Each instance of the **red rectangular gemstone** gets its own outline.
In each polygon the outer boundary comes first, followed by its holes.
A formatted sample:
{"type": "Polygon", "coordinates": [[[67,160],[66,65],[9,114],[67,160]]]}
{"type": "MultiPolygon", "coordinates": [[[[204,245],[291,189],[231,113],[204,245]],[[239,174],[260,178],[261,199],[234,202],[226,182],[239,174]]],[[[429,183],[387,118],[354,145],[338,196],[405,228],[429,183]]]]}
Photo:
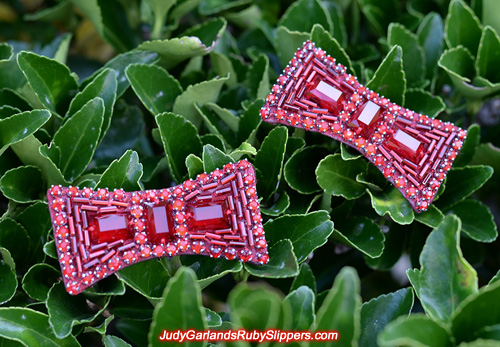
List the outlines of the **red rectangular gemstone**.
{"type": "Polygon", "coordinates": [[[128,220],[126,214],[117,214],[97,215],[93,213],[89,213],[88,217],[89,219],[89,225],[88,229],[90,232],[91,238],[95,243],[110,242],[123,239],[125,240],[131,238],[131,233],[128,229],[128,220]]]}
{"type": "Polygon", "coordinates": [[[352,120],[348,124],[349,127],[356,128],[361,128],[361,134],[366,138],[370,137],[375,129],[375,124],[380,117],[382,112],[380,106],[379,106],[371,101],[367,101],[364,105],[360,107],[358,111],[353,113],[352,120]]]}
{"type": "Polygon", "coordinates": [[[400,129],[396,128],[397,129],[394,133],[390,135],[387,141],[387,146],[405,158],[411,159],[409,160],[417,164],[425,153],[425,143],[422,142],[400,129]]]}
{"type": "Polygon", "coordinates": [[[343,99],[343,92],[335,87],[329,84],[322,80],[317,79],[310,90],[306,94],[306,96],[315,100],[323,107],[328,109],[336,114],[341,110],[340,105],[343,99]]]}
{"type": "Polygon", "coordinates": [[[163,240],[168,241],[172,239],[173,225],[173,219],[171,214],[171,210],[168,205],[162,205],[164,206],[147,207],[148,231],[149,236],[152,241],[159,243],[163,240]]]}
{"type": "Polygon", "coordinates": [[[188,223],[190,229],[194,231],[204,230],[211,229],[222,229],[230,227],[229,219],[225,212],[227,209],[225,202],[221,204],[213,204],[198,206],[188,206],[190,217],[188,223]]]}

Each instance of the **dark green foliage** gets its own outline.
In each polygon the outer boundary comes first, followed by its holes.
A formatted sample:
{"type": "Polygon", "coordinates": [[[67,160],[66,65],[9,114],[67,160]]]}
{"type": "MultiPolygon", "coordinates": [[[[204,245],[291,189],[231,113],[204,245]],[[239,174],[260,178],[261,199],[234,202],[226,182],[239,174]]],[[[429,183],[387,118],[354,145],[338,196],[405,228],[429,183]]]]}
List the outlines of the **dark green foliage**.
{"type": "Polygon", "coordinates": [[[500,204],[500,2],[496,0],[299,0],[295,1],[203,0],[95,0],[31,1],[11,0],[0,4],[0,345],[51,346],[133,346],[157,345],[163,329],[230,329],[337,330],[341,339],[333,345],[388,346],[494,346],[500,339],[500,260],[497,241],[500,204]],[[256,168],[270,261],[265,267],[200,256],[185,256],[146,261],[124,269],[75,297],[67,294],[60,279],[45,192],[52,184],[132,189],[165,188],[246,157],[256,168]],[[468,137],[434,204],[424,213],[416,214],[397,189],[389,185],[377,169],[355,151],[324,136],[262,122],[258,112],[274,82],[299,46],[308,38],[333,56],[365,85],[407,108],[468,128],[468,137]]]}

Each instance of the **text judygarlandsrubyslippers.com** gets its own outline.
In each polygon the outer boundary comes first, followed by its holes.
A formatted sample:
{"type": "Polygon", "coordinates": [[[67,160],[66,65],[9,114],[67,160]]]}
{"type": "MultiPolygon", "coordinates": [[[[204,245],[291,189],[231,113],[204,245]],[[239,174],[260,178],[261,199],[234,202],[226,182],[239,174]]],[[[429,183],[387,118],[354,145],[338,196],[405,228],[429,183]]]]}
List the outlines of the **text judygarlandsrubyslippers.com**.
{"type": "Polygon", "coordinates": [[[284,343],[295,341],[336,341],[341,337],[337,331],[318,331],[314,332],[306,331],[291,331],[275,329],[269,329],[264,331],[240,329],[238,330],[207,330],[201,331],[193,329],[187,330],[179,330],[171,331],[163,330],[158,339],[162,342],[177,342],[181,343],[189,341],[246,341],[263,343],[269,341],[284,343]]]}

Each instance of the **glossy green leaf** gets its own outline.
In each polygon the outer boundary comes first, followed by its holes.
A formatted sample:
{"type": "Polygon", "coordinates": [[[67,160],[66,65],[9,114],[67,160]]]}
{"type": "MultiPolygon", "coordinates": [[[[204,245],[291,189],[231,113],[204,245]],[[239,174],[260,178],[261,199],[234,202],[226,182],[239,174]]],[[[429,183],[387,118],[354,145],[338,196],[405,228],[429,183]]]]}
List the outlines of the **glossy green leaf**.
{"type": "Polygon", "coordinates": [[[449,207],[463,200],[480,188],[490,179],[493,174],[493,169],[489,166],[469,166],[462,168],[455,168],[449,171],[447,177],[446,189],[436,202],[437,206],[442,209],[449,207]]]}
{"type": "Polygon", "coordinates": [[[185,162],[188,172],[188,174],[189,178],[194,179],[199,174],[204,172],[203,162],[200,158],[195,155],[191,154],[189,154],[186,158],[185,162]]]}
{"type": "Polygon", "coordinates": [[[16,265],[13,258],[12,258],[11,254],[8,249],[4,248],[5,247],[0,247],[0,255],[2,258],[3,263],[7,264],[12,270],[14,270],[16,269],[16,265]]]}
{"type": "Polygon", "coordinates": [[[336,240],[349,245],[359,250],[371,258],[376,258],[380,256],[384,249],[384,245],[385,237],[379,226],[370,219],[362,216],[355,216],[357,217],[350,218],[340,223],[337,223],[336,228],[331,237],[336,240]]]}
{"type": "Polygon", "coordinates": [[[311,269],[309,265],[305,262],[300,265],[299,273],[293,281],[291,286],[289,292],[291,292],[297,289],[302,286],[306,286],[310,288],[316,296],[317,291],[316,280],[314,274],[311,269]]]}
{"type": "Polygon", "coordinates": [[[410,288],[404,288],[395,292],[387,294],[381,295],[364,303],[361,308],[361,335],[358,342],[360,346],[377,346],[376,339],[375,337],[383,330],[385,326],[400,316],[408,316],[410,313],[413,306],[414,300],[413,290],[410,288]]]}
{"type": "Polygon", "coordinates": [[[268,57],[264,54],[260,54],[250,67],[247,72],[246,80],[246,84],[248,87],[251,98],[258,98],[262,99],[266,97],[270,92],[269,71],[269,61],[268,57]]]}
{"type": "Polygon", "coordinates": [[[16,217],[17,221],[25,228],[29,237],[30,259],[33,259],[37,261],[42,261],[44,257],[43,252],[43,246],[47,241],[47,235],[52,226],[48,209],[47,203],[39,201],[30,205],[25,209],[16,217]]]}
{"type": "Polygon", "coordinates": [[[316,181],[315,171],[319,163],[329,152],[326,148],[317,146],[308,146],[295,152],[286,163],[284,169],[284,178],[290,187],[303,194],[311,194],[321,190],[316,181]]]}
{"type": "Polygon", "coordinates": [[[376,71],[373,77],[365,86],[390,99],[391,101],[401,105],[404,104],[404,96],[406,88],[406,83],[405,72],[403,68],[403,52],[402,48],[398,46],[394,46],[384,59],[376,71]]]}
{"type": "Polygon", "coordinates": [[[453,164],[455,168],[459,166],[464,166],[470,163],[473,158],[480,141],[480,126],[477,124],[471,124],[467,130],[467,136],[464,142],[461,150],[459,154],[453,164]]]}
{"type": "Polygon", "coordinates": [[[0,120],[0,155],[4,152],[7,147],[17,143],[28,137],[34,133],[43,125],[48,121],[51,115],[47,110],[34,110],[13,115],[9,117],[0,120]]]}
{"type": "Polygon", "coordinates": [[[402,25],[398,23],[391,23],[388,29],[388,35],[387,40],[390,47],[396,45],[402,48],[402,58],[404,74],[408,83],[411,84],[421,81],[425,75],[425,60],[424,51],[419,42],[417,36],[402,25]]]}
{"type": "Polygon", "coordinates": [[[213,68],[218,75],[223,76],[228,76],[228,79],[226,83],[229,86],[234,86],[237,82],[237,74],[229,57],[222,53],[215,51],[210,52],[210,57],[213,68]]]}
{"type": "Polygon", "coordinates": [[[267,200],[276,190],[278,183],[281,178],[285,150],[288,137],[288,133],[286,127],[276,127],[267,135],[256,155],[254,165],[259,170],[257,173],[257,187],[260,196],[267,200]]]}
{"type": "Polygon", "coordinates": [[[263,106],[264,102],[261,98],[251,103],[249,107],[244,111],[241,117],[239,122],[238,133],[238,141],[243,142],[245,141],[252,145],[254,144],[256,133],[259,127],[262,122],[259,112],[260,108],[263,106]]]}
{"type": "Polygon", "coordinates": [[[433,204],[431,204],[427,210],[427,211],[421,213],[415,214],[415,220],[419,221],[419,222],[432,228],[434,228],[438,226],[444,218],[445,217],[443,213],[433,204]]]}
{"type": "Polygon", "coordinates": [[[23,72],[29,84],[42,104],[51,111],[56,113],[63,114],[68,105],[71,95],[78,87],[77,83],[74,77],[71,73],[68,67],[54,60],[28,52],[22,52],[17,55],[17,60],[20,68],[23,72]]]}
{"type": "Polygon", "coordinates": [[[145,41],[138,46],[138,49],[157,52],[161,58],[161,64],[168,69],[191,57],[200,56],[210,53],[214,48],[216,44],[226,27],[226,21],[222,18],[215,18],[192,28],[182,36],[165,40],[161,40],[145,41]]]}
{"type": "Polygon", "coordinates": [[[327,242],[328,238],[333,231],[333,222],[331,222],[327,211],[316,211],[311,213],[303,215],[286,215],[270,221],[265,224],[266,238],[270,245],[276,244],[283,239],[288,239],[292,242],[295,255],[300,263],[304,261],[314,250],[327,242]]]}
{"type": "Polygon", "coordinates": [[[223,123],[229,128],[229,130],[235,133],[238,131],[239,126],[240,118],[234,115],[230,110],[223,108],[216,104],[212,103],[208,103],[204,106],[208,109],[214,112],[214,114],[218,116],[223,123]]]}
{"type": "Polygon", "coordinates": [[[334,155],[329,155],[320,162],[316,169],[316,176],[319,186],[323,189],[325,193],[337,196],[341,196],[347,199],[356,199],[363,195],[366,191],[364,185],[357,182],[355,176],[361,172],[365,171],[367,163],[363,159],[344,161],[339,153],[334,155]]]}
{"type": "Polygon", "coordinates": [[[434,321],[422,314],[415,314],[408,318],[402,317],[393,322],[388,324],[380,334],[377,340],[378,344],[383,347],[394,347],[403,345],[413,347],[452,346],[451,337],[447,327],[441,323],[434,321]]]}
{"type": "Polygon", "coordinates": [[[23,98],[11,89],[3,88],[4,89],[0,89],[0,104],[3,105],[9,105],[13,107],[17,108],[23,111],[27,111],[31,109],[31,108],[24,98],[23,98]]]}
{"type": "Polygon", "coordinates": [[[345,143],[341,143],[340,146],[340,153],[343,160],[354,160],[362,157],[362,154],[353,148],[349,146],[348,147],[345,143]]]}
{"type": "Polygon", "coordinates": [[[62,339],[56,337],[49,323],[49,317],[46,315],[28,308],[8,307],[0,307],[0,325],[3,327],[0,330],[0,336],[10,340],[18,341],[25,345],[36,347],[40,346],[47,347],[52,346],[56,347],[75,346],[79,346],[77,340],[71,335],[62,339]]]}
{"type": "Polygon", "coordinates": [[[358,0],[359,6],[364,15],[375,31],[379,36],[383,36],[385,33],[387,28],[391,22],[393,22],[394,18],[397,17],[400,11],[399,4],[397,1],[390,1],[368,0],[358,0]]]}
{"type": "Polygon", "coordinates": [[[34,202],[32,201],[39,200],[44,194],[42,176],[40,170],[33,166],[20,166],[6,172],[0,180],[0,190],[4,196],[16,202],[23,203],[34,202]]]}
{"type": "Polygon", "coordinates": [[[351,61],[349,57],[338,41],[331,35],[329,31],[325,30],[324,27],[319,24],[314,24],[311,34],[311,40],[315,43],[316,47],[322,48],[325,52],[335,58],[337,64],[339,63],[347,67],[348,71],[352,73],[354,72],[351,61]]]}
{"type": "Polygon", "coordinates": [[[0,65],[4,65],[3,64],[11,59],[13,55],[13,48],[9,44],[4,42],[0,44],[0,65]]]}
{"type": "Polygon", "coordinates": [[[43,250],[45,254],[51,258],[56,259],[58,259],[58,257],[55,245],[55,241],[53,240],[48,242],[43,245],[43,250]]]}
{"type": "Polygon", "coordinates": [[[153,115],[172,110],[175,99],[182,93],[182,88],[177,80],[164,69],[155,65],[139,64],[130,64],[125,71],[126,75],[134,91],[144,105],[153,115]]]}
{"type": "Polygon", "coordinates": [[[445,51],[441,56],[438,65],[446,71],[450,76],[455,84],[463,82],[471,82],[472,78],[474,74],[474,58],[467,49],[462,46],[458,46],[445,51]]]}
{"type": "Polygon", "coordinates": [[[452,0],[449,5],[448,14],[445,21],[445,40],[450,48],[461,45],[465,47],[474,55],[476,54],[481,36],[482,25],[474,13],[472,9],[461,0],[452,0]]]}
{"type": "Polygon", "coordinates": [[[22,280],[22,287],[28,296],[33,299],[42,302],[46,300],[50,289],[57,281],[60,276],[60,271],[56,269],[50,265],[42,263],[33,265],[24,276],[22,280]]]}
{"type": "Polygon", "coordinates": [[[265,207],[261,205],[261,212],[266,215],[271,216],[278,216],[285,212],[285,211],[290,205],[290,200],[289,195],[285,192],[284,192],[278,196],[280,197],[270,206],[265,207]]]}
{"type": "Polygon", "coordinates": [[[315,323],[315,294],[308,286],[302,286],[289,293],[284,299],[284,303],[288,302],[291,307],[292,318],[291,330],[298,331],[304,331],[308,329],[312,325],[315,323]]]}
{"type": "Polygon", "coordinates": [[[209,328],[221,326],[222,322],[222,318],[215,312],[207,308],[205,308],[205,317],[207,324],[207,325],[209,328]]]}
{"type": "Polygon", "coordinates": [[[202,120],[198,112],[195,107],[195,104],[201,106],[207,103],[213,103],[217,101],[222,87],[227,79],[227,77],[220,78],[217,78],[189,86],[185,91],[176,98],[173,107],[173,112],[183,116],[188,120],[198,127],[202,124],[202,120]]]}
{"type": "Polygon", "coordinates": [[[117,85],[117,76],[115,71],[111,69],[105,69],[88,84],[86,85],[84,89],[73,98],[69,107],[66,117],[70,117],[80,110],[88,102],[96,97],[100,97],[103,101],[105,110],[104,113],[99,142],[100,142],[106,133],[110,126],[111,120],[116,99],[117,85]]]}
{"type": "Polygon", "coordinates": [[[438,96],[433,96],[430,92],[420,89],[408,89],[405,94],[405,107],[414,111],[428,116],[434,118],[440,114],[441,112],[445,110],[446,106],[443,100],[438,96]]]}
{"type": "Polygon", "coordinates": [[[482,76],[492,83],[496,83],[500,82],[500,72],[498,71],[497,64],[500,58],[500,37],[494,29],[490,27],[485,27],[482,34],[475,65],[477,75],[482,76]]]}
{"type": "Polygon", "coordinates": [[[492,242],[497,239],[498,234],[497,227],[494,221],[493,216],[488,207],[479,201],[474,199],[466,199],[454,205],[448,210],[445,212],[456,214],[460,219],[462,223],[462,231],[474,240],[481,242],[492,242]]]}
{"type": "MultiPolygon", "coordinates": [[[[355,270],[350,267],[344,267],[336,277],[333,285],[317,312],[317,322],[315,326],[315,331],[329,331],[334,330],[339,332],[340,338],[338,342],[345,346],[351,345],[357,341],[360,335],[360,311],[361,307],[360,288],[359,278],[355,270]]],[[[320,345],[320,342],[311,342],[311,346],[320,345]]]]}
{"type": "Polygon", "coordinates": [[[0,120],[3,119],[7,118],[16,114],[21,113],[21,111],[17,108],[7,105],[3,105],[5,106],[0,107],[0,120]]]}
{"type": "Polygon", "coordinates": [[[129,347],[132,346],[120,338],[116,336],[110,335],[106,335],[103,340],[104,346],[107,347],[129,347]]]}
{"type": "Polygon", "coordinates": [[[247,263],[244,266],[247,271],[252,275],[259,277],[270,278],[284,278],[293,277],[297,275],[299,271],[298,268],[297,257],[295,256],[293,246],[291,241],[287,239],[284,239],[272,244],[268,247],[269,261],[266,265],[258,265],[247,263]]]}
{"type": "Polygon", "coordinates": [[[102,38],[114,47],[117,51],[122,52],[132,49],[137,45],[138,37],[132,29],[128,20],[125,19],[127,14],[124,7],[118,2],[113,1],[91,0],[71,0],[86,16],[91,21],[99,35],[102,38]]]}
{"type": "Polygon", "coordinates": [[[257,154],[257,150],[250,144],[246,142],[243,142],[240,146],[231,152],[230,155],[235,161],[239,160],[244,156],[254,156],[257,154]]]}
{"type": "Polygon", "coordinates": [[[166,18],[168,13],[171,8],[176,2],[175,0],[147,0],[146,2],[149,6],[153,13],[154,17],[154,21],[152,29],[152,38],[161,38],[166,18]]]}
{"type": "Polygon", "coordinates": [[[211,145],[205,145],[203,148],[203,157],[202,155],[204,171],[208,173],[213,171],[218,168],[221,169],[223,168],[225,164],[233,162],[232,158],[223,152],[211,145]]]}
{"type": "Polygon", "coordinates": [[[41,10],[35,13],[30,13],[24,16],[24,19],[28,21],[40,21],[50,23],[54,21],[67,21],[71,23],[75,20],[74,16],[73,7],[71,1],[63,1],[58,4],[54,6],[47,8],[41,10]]]}
{"type": "Polygon", "coordinates": [[[278,326],[281,304],[281,297],[274,291],[272,291],[263,286],[251,286],[244,283],[235,287],[229,294],[228,299],[228,303],[230,310],[231,321],[236,327],[240,327],[249,330],[255,330],[264,331],[269,328],[278,326]]]}
{"type": "MultiPolygon", "coordinates": [[[[196,277],[193,271],[189,268],[183,267],[178,270],[176,274],[169,282],[163,293],[161,300],[156,306],[154,311],[153,318],[148,337],[150,345],[156,342],[165,329],[170,331],[179,330],[195,329],[199,331],[206,330],[207,326],[205,319],[205,313],[201,301],[201,291],[196,282],[196,277]]],[[[204,346],[204,341],[185,341],[183,345],[190,346],[204,346]]]]}
{"type": "Polygon", "coordinates": [[[63,283],[62,282],[58,282],[49,290],[46,303],[49,316],[49,321],[54,331],[55,335],[59,338],[64,338],[70,335],[73,326],[82,323],[91,322],[105,310],[108,302],[96,312],[89,307],[84,296],[72,296],[67,293],[63,283]]]}
{"type": "Polygon", "coordinates": [[[95,72],[88,78],[81,83],[82,87],[84,87],[92,81],[107,68],[115,70],[117,81],[117,99],[121,96],[130,85],[125,73],[125,69],[131,64],[152,64],[158,60],[158,55],[157,53],[145,50],[133,50],[118,55],[110,60],[101,68],[95,72]]]}
{"type": "Polygon", "coordinates": [[[159,261],[154,259],[147,261],[141,262],[132,266],[127,267],[121,270],[117,274],[119,279],[121,280],[130,287],[138,292],[148,298],[157,298],[161,297],[163,291],[170,277],[168,272],[159,261]]]}
{"type": "Polygon", "coordinates": [[[119,159],[114,160],[102,175],[96,187],[104,187],[110,190],[123,188],[126,191],[140,190],[141,188],[139,181],[143,173],[143,166],[139,161],[138,155],[135,151],[129,150],[119,159]]]}
{"type": "Polygon", "coordinates": [[[61,151],[61,155],[59,167],[64,176],[67,180],[71,181],[78,177],[84,171],[91,160],[95,151],[99,137],[104,115],[104,103],[102,99],[98,98],[94,98],[88,102],[63,125],[59,129],[54,136],[53,142],[61,151]]]}
{"type": "Polygon", "coordinates": [[[498,281],[482,288],[477,294],[469,296],[456,310],[451,322],[451,328],[453,335],[456,339],[457,343],[474,340],[482,329],[500,324],[499,306],[500,288],[500,283],[498,281]]]}
{"type": "Polygon", "coordinates": [[[34,136],[31,135],[19,142],[12,145],[12,149],[24,164],[38,167],[42,173],[43,176],[49,185],[66,184],[67,182],[59,169],[51,159],[44,155],[40,150],[42,146],[41,142],[34,136]]]}
{"type": "Polygon", "coordinates": [[[181,256],[181,261],[182,265],[187,266],[194,270],[197,278],[198,283],[202,289],[206,287],[218,279],[230,273],[241,271],[243,267],[241,262],[231,261],[221,258],[217,259],[204,256],[181,256]]]}
{"type": "Polygon", "coordinates": [[[426,79],[433,79],[437,66],[437,63],[442,52],[443,52],[444,42],[444,31],[443,20],[439,14],[432,12],[424,17],[418,28],[417,34],[419,42],[424,51],[426,64],[426,79]]]}
{"type": "Polygon", "coordinates": [[[114,315],[112,315],[108,317],[99,325],[97,326],[89,326],[85,327],[84,332],[84,333],[91,332],[95,332],[99,334],[104,337],[104,336],[106,332],[107,328],[111,322],[112,321],[115,319],[114,315]]]}
{"type": "Polygon", "coordinates": [[[378,193],[367,190],[371,198],[371,204],[375,211],[381,216],[388,214],[397,224],[410,224],[414,219],[414,214],[413,210],[408,202],[400,192],[390,184],[384,191],[378,193]]]}
{"type": "Polygon", "coordinates": [[[463,257],[459,245],[459,241],[461,225],[460,221],[454,214],[446,217],[443,221],[429,236],[420,256],[421,270],[410,277],[411,283],[419,283],[414,287],[426,312],[431,318],[442,321],[449,321],[457,306],[470,295],[477,292],[477,273],[463,257]]]}
{"type": "Polygon", "coordinates": [[[9,251],[18,267],[19,266],[24,263],[28,255],[26,251],[26,245],[30,244],[29,237],[25,228],[10,217],[5,217],[0,220],[0,246],[5,248],[9,251]]]}
{"type": "Polygon", "coordinates": [[[176,115],[172,113],[163,113],[155,117],[160,130],[161,137],[165,150],[165,154],[168,158],[170,171],[174,179],[178,182],[182,181],[183,177],[188,173],[184,163],[186,157],[190,154],[200,156],[202,149],[202,144],[197,132],[196,128],[192,123],[181,116],[176,115]]]}
{"type": "Polygon", "coordinates": [[[482,23],[485,25],[489,25],[493,27],[496,31],[497,33],[500,32],[500,22],[498,18],[497,14],[499,10],[499,4],[497,1],[493,0],[483,0],[482,3],[482,23]]]}
{"type": "Polygon", "coordinates": [[[279,26],[276,30],[276,35],[274,40],[274,44],[276,51],[278,57],[282,67],[284,68],[293,57],[296,50],[301,47],[304,41],[310,39],[310,34],[297,31],[292,31],[287,28],[283,26],[279,26]]]}
{"type": "Polygon", "coordinates": [[[16,292],[17,286],[18,288],[18,283],[15,271],[3,258],[3,254],[0,258],[0,304],[3,304],[7,302],[12,299],[16,292]]]}
{"type": "Polygon", "coordinates": [[[283,26],[287,28],[291,31],[306,32],[310,32],[315,24],[320,24],[329,31],[331,31],[333,26],[330,15],[324,6],[320,1],[316,0],[311,1],[307,0],[299,0],[292,4],[283,15],[278,23],[278,26],[283,26]]]}

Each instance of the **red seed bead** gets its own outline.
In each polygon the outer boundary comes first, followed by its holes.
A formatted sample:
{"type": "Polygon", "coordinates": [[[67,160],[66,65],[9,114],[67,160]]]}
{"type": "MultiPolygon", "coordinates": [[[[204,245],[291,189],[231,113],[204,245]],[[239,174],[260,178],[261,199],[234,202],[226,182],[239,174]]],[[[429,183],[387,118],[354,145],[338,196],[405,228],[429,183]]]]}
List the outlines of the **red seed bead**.
{"type": "Polygon", "coordinates": [[[185,236],[187,232],[187,227],[183,225],[177,225],[175,229],[176,233],[177,233],[181,236],[185,236]]]}
{"type": "Polygon", "coordinates": [[[146,258],[152,255],[150,254],[152,253],[150,248],[146,246],[146,247],[143,248],[140,253],[141,257],[146,258]]]}
{"type": "Polygon", "coordinates": [[[177,244],[178,249],[181,251],[187,250],[188,246],[189,246],[189,242],[185,239],[180,239],[177,244]]]}
{"type": "Polygon", "coordinates": [[[238,168],[244,170],[248,168],[249,166],[249,165],[248,161],[244,160],[242,160],[238,162],[238,168]]]}
{"type": "Polygon", "coordinates": [[[255,197],[257,192],[256,193],[256,189],[252,187],[251,187],[246,190],[246,195],[249,197],[255,197]]]}
{"type": "Polygon", "coordinates": [[[123,257],[125,262],[128,264],[130,264],[134,262],[135,260],[135,253],[131,251],[127,252],[126,252],[123,257]]]}
{"type": "Polygon", "coordinates": [[[62,226],[58,229],[57,228],[56,234],[58,237],[63,239],[67,237],[69,233],[68,227],[62,226]]]}
{"type": "Polygon", "coordinates": [[[93,196],[93,190],[90,188],[84,188],[81,193],[82,197],[89,198],[93,196]]]}
{"type": "Polygon", "coordinates": [[[175,221],[178,223],[182,223],[184,222],[186,218],[184,214],[179,212],[175,216],[175,221]]]}
{"type": "Polygon", "coordinates": [[[54,197],[56,197],[61,196],[62,192],[62,188],[59,186],[52,186],[50,190],[50,194],[54,197]]]}
{"type": "Polygon", "coordinates": [[[195,182],[191,180],[188,180],[183,183],[184,190],[185,189],[189,191],[191,191],[195,186],[195,182]]]}
{"type": "Polygon", "coordinates": [[[248,208],[251,210],[257,210],[259,207],[259,203],[255,200],[253,200],[248,203],[248,208]]]}
{"type": "Polygon", "coordinates": [[[72,187],[72,186],[68,188],[67,194],[68,196],[73,197],[77,196],[79,192],[77,187],[72,187]]]}
{"type": "Polygon", "coordinates": [[[198,254],[202,253],[205,249],[203,242],[198,242],[194,241],[191,247],[194,253],[198,254]]]}
{"type": "Polygon", "coordinates": [[[116,271],[120,267],[121,263],[119,258],[118,257],[114,257],[108,262],[108,266],[112,271],[116,271]]]}
{"type": "Polygon", "coordinates": [[[138,205],[136,204],[140,204],[142,201],[142,196],[140,194],[136,193],[132,195],[131,200],[132,203],[138,205]]]}
{"type": "Polygon", "coordinates": [[[380,155],[376,157],[374,163],[375,161],[375,165],[380,166],[384,165],[385,161],[385,158],[382,156],[380,155]]]}
{"type": "Polygon", "coordinates": [[[139,207],[137,207],[131,210],[132,217],[133,216],[135,218],[140,218],[143,214],[143,212],[141,208],[139,207]]]}
{"type": "Polygon", "coordinates": [[[258,240],[256,243],[256,247],[259,248],[264,248],[268,245],[267,244],[266,240],[262,238],[263,239],[258,240]]]}
{"type": "Polygon", "coordinates": [[[180,200],[175,200],[172,205],[173,207],[174,208],[179,210],[183,208],[184,206],[184,202],[180,200]]]}
{"type": "Polygon", "coordinates": [[[266,264],[269,260],[269,256],[267,254],[263,254],[258,257],[258,262],[261,264],[266,264]]]}
{"type": "Polygon", "coordinates": [[[168,189],[162,189],[160,193],[160,198],[163,200],[167,200],[169,199],[171,194],[168,189]]]}
{"type": "Polygon", "coordinates": [[[156,198],[156,192],[154,190],[150,190],[148,191],[147,191],[146,195],[146,199],[151,202],[155,200],[156,198]]]}
{"type": "Polygon", "coordinates": [[[245,262],[249,261],[252,257],[252,252],[249,250],[245,248],[246,249],[242,249],[239,254],[239,258],[244,262],[245,262]]]}
{"type": "Polygon", "coordinates": [[[262,227],[258,227],[253,230],[253,234],[257,237],[262,237],[264,234],[264,229],[262,227]]]}
{"type": "Polygon", "coordinates": [[[166,253],[170,256],[172,256],[176,254],[177,252],[177,247],[173,244],[169,244],[166,249],[166,253]]]}
{"type": "Polygon", "coordinates": [[[247,175],[244,180],[246,184],[250,184],[254,183],[255,179],[253,175],[247,175]]]}
{"type": "Polygon", "coordinates": [[[145,235],[141,233],[139,233],[135,235],[134,239],[137,244],[143,245],[145,244],[147,239],[145,235]]]}
{"type": "Polygon", "coordinates": [[[227,260],[233,260],[235,258],[236,254],[236,252],[234,248],[230,248],[225,250],[225,254],[224,254],[227,260]]]}
{"type": "Polygon", "coordinates": [[[145,226],[146,228],[144,221],[140,219],[136,219],[134,223],[134,229],[140,232],[145,230],[145,226]]]}
{"type": "Polygon", "coordinates": [[[65,206],[64,201],[61,199],[56,199],[52,202],[51,206],[53,210],[54,209],[57,212],[59,212],[63,210],[65,206]]]}
{"type": "Polygon", "coordinates": [[[212,246],[210,249],[210,256],[213,258],[219,258],[222,253],[222,252],[221,248],[216,246],[212,246]]]}
{"type": "Polygon", "coordinates": [[[108,193],[107,189],[103,188],[99,188],[101,189],[98,189],[96,196],[98,199],[103,200],[107,199],[108,195],[108,193]]]}
{"type": "Polygon", "coordinates": [[[119,190],[115,190],[113,194],[113,199],[117,201],[120,201],[124,199],[125,195],[124,191],[121,189],[117,189],[119,190]]]}
{"type": "Polygon", "coordinates": [[[66,222],[66,215],[61,213],[62,214],[57,214],[54,219],[54,222],[55,224],[60,226],[65,224],[66,222]]]}
{"type": "Polygon", "coordinates": [[[276,118],[279,120],[283,120],[285,118],[286,114],[285,110],[281,109],[280,109],[276,111],[276,118]]]}
{"type": "Polygon", "coordinates": [[[153,255],[155,255],[157,257],[161,257],[163,254],[164,250],[162,246],[158,245],[153,249],[153,255]]]}

